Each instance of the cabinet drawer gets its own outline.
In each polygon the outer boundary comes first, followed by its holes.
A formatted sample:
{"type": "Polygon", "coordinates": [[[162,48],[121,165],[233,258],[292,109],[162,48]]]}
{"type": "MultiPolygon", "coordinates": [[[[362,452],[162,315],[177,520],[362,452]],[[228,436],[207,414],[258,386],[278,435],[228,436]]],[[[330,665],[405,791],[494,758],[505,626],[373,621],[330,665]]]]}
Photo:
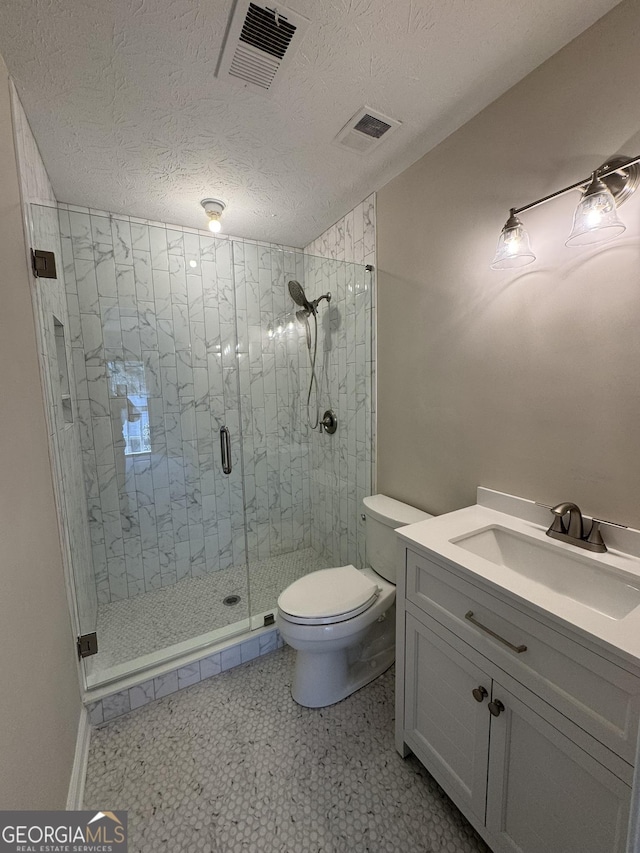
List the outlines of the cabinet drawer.
{"type": "Polygon", "coordinates": [[[640,680],[636,676],[455,574],[415,552],[407,549],[406,599],[417,609],[430,615],[566,716],[630,764],[634,764],[640,705],[640,680]],[[519,653],[515,649],[526,645],[526,650],[519,653]],[[470,611],[475,624],[466,618],[470,611]],[[504,644],[498,637],[507,641],[510,646],[504,644]]]}

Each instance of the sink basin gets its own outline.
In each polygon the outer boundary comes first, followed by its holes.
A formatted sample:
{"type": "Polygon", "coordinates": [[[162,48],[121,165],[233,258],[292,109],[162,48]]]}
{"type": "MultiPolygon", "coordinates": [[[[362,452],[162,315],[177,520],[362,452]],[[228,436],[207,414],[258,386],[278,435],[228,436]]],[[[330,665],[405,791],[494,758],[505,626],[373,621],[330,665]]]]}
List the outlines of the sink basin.
{"type": "Polygon", "coordinates": [[[634,576],[617,569],[613,569],[586,554],[572,552],[556,545],[552,542],[540,541],[534,538],[497,525],[493,525],[449,540],[453,544],[494,564],[505,568],[575,602],[616,620],[622,619],[640,604],[640,580],[634,576]]]}

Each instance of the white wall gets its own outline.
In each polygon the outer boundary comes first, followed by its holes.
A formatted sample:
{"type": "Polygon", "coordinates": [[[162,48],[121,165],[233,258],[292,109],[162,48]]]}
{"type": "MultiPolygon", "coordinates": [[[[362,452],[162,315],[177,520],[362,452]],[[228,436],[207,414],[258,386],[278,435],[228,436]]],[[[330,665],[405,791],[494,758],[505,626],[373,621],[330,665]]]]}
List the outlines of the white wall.
{"type": "Polygon", "coordinates": [[[478,484],[549,503],[573,499],[588,513],[640,528],[640,384],[640,191],[619,210],[629,228],[622,238],[603,247],[572,249],[564,247],[579,194],[572,193],[522,216],[539,256],[536,263],[522,270],[496,272],[489,269],[498,235],[511,206],[521,206],[582,178],[615,153],[640,154],[640,116],[635,104],[640,81],[637,47],[640,36],[640,6],[626,1],[380,191],[377,204],[379,313],[378,468],[380,491],[438,513],[473,503],[478,484]]]}
{"type": "Polygon", "coordinates": [[[3,809],[65,808],[80,712],[75,653],[67,604],[51,475],[29,279],[27,270],[19,186],[12,129],[8,73],[0,59],[0,240],[2,304],[0,344],[2,405],[0,409],[0,631],[0,753],[3,762],[0,777],[0,803],[3,809]]]}

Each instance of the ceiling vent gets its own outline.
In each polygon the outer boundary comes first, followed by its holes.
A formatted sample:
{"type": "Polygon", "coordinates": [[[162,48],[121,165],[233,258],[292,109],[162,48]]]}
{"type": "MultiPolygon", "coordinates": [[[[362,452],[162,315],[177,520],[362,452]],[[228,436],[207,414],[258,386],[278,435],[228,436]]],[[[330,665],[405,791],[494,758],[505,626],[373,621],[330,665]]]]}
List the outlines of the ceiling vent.
{"type": "Polygon", "coordinates": [[[238,0],[233,13],[217,73],[218,77],[264,92],[272,89],[282,70],[295,52],[309,24],[309,20],[298,13],[280,6],[276,8],[263,7],[248,0],[238,0]]]}
{"type": "Polygon", "coordinates": [[[366,106],[357,112],[335,137],[334,143],[360,154],[368,153],[378,146],[382,141],[390,136],[402,123],[371,109],[366,106]]]}

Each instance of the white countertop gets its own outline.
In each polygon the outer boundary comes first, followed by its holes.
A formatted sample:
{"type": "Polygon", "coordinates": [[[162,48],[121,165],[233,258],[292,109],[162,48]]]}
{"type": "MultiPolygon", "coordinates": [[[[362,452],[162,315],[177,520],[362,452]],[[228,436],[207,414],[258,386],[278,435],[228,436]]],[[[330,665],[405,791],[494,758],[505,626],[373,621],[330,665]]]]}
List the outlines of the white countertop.
{"type": "Polygon", "coordinates": [[[552,519],[549,512],[526,500],[479,488],[478,498],[481,503],[397,529],[398,536],[405,544],[440,557],[464,571],[471,582],[476,580],[523,603],[537,611],[620,654],[636,666],[640,665],[640,604],[623,617],[616,619],[550,588],[545,584],[463,549],[453,541],[472,532],[495,526],[532,538],[544,549],[552,548],[570,552],[579,561],[584,561],[586,583],[590,573],[602,566],[603,570],[619,574],[628,584],[635,597],[640,586],[640,559],[637,555],[640,544],[640,531],[625,530],[622,536],[609,536],[606,527],[602,531],[609,550],[602,554],[586,551],[570,544],[547,537],[546,530],[552,519]],[[611,543],[615,537],[616,544],[622,542],[632,553],[614,548],[611,543]]]}

